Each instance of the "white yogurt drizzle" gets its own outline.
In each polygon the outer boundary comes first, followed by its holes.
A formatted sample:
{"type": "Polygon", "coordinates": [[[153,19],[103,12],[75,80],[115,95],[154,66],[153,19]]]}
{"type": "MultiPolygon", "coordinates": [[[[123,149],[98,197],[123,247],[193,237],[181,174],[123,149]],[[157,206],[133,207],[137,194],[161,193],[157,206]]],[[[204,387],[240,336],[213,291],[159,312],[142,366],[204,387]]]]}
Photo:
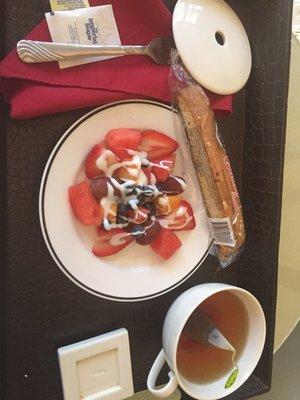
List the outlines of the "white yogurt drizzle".
{"type": "Polygon", "coordinates": [[[125,237],[131,236],[131,233],[127,232],[123,232],[118,234],[113,235],[109,241],[110,245],[113,246],[119,246],[126,243],[125,237]]]}
{"type": "MultiPolygon", "coordinates": [[[[147,153],[142,151],[137,151],[129,149],[127,151],[130,156],[132,156],[132,160],[127,160],[116,163],[109,166],[108,163],[108,157],[115,156],[112,151],[107,149],[99,156],[95,162],[98,169],[104,172],[105,176],[111,177],[116,170],[122,167],[125,168],[132,177],[138,178],[139,174],[141,170],[142,166],[148,167],[149,166],[155,166],[159,167],[163,169],[170,170],[170,167],[164,164],[167,161],[163,160],[157,163],[150,162],[147,158],[147,153]]],[[[142,182],[137,184],[143,184],[142,182]]]]}
{"type": "MultiPolygon", "coordinates": [[[[132,160],[126,160],[108,166],[108,157],[115,156],[113,152],[107,149],[97,158],[96,163],[97,168],[104,172],[105,176],[109,177],[112,181],[107,183],[107,196],[101,199],[100,203],[103,209],[104,213],[103,225],[104,229],[109,230],[116,228],[121,228],[126,227],[128,223],[119,224],[115,223],[111,223],[108,219],[112,204],[120,202],[118,196],[115,196],[114,192],[114,188],[120,191],[122,202],[130,205],[133,210],[138,210],[138,199],[136,195],[129,195],[133,185],[148,186],[151,191],[152,189],[152,196],[157,197],[162,194],[156,186],[156,177],[152,172],[150,175],[150,186],[147,177],[142,169],[142,166],[157,166],[164,169],[170,170],[170,167],[163,164],[164,160],[157,163],[150,162],[147,158],[147,153],[142,151],[137,151],[129,149],[127,151],[130,156],[132,156],[132,160]],[[125,168],[127,171],[135,180],[124,180],[124,183],[120,183],[115,179],[112,176],[116,170],[121,168],[125,168]]],[[[180,184],[184,191],[186,187],[185,181],[177,177],[174,177],[180,184]]]]}
{"type": "Polygon", "coordinates": [[[139,203],[138,199],[134,196],[134,198],[130,199],[128,202],[128,203],[131,207],[134,210],[138,210],[138,203],[139,203]]]}
{"type": "Polygon", "coordinates": [[[112,229],[119,228],[124,228],[128,226],[128,223],[112,223],[105,217],[103,220],[103,225],[104,229],[108,231],[112,229]]]}
{"type": "Polygon", "coordinates": [[[166,160],[162,160],[158,162],[160,163],[154,163],[148,160],[147,156],[147,152],[131,150],[132,149],[128,149],[127,151],[129,155],[133,156],[133,160],[139,160],[139,161],[141,164],[141,166],[147,166],[145,167],[151,166],[155,166],[170,171],[170,166],[164,164],[166,163],[170,163],[170,162],[166,160]]]}
{"type": "Polygon", "coordinates": [[[150,183],[151,185],[155,185],[157,181],[156,177],[152,172],[150,175],[150,183]]]}
{"type": "Polygon", "coordinates": [[[139,173],[136,180],[136,184],[142,186],[144,186],[148,184],[148,179],[143,170],[141,169],[139,172],[139,173]]]}
{"type": "Polygon", "coordinates": [[[138,219],[140,217],[144,219],[146,221],[148,217],[148,214],[147,214],[143,212],[139,209],[138,210],[137,208],[136,213],[134,218],[128,218],[129,222],[136,222],[138,219]]]}
{"type": "Polygon", "coordinates": [[[96,167],[100,170],[104,172],[105,176],[111,177],[115,171],[123,166],[123,164],[122,162],[113,164],[109,166],[107,161],[108,157],[113,156],[115,156],[114,153],[109,150],[105,150],[97,159],[95,163],[96,163],[96,167]]]}
{"type": "Polygon", "coordinates": [[[164,196],[159,197],[158,202],[159,205],[163,208],[164,214],[169,214],[171,208],[168,196],[166,195],[162,195],[164,196]]]}
{"type": "Polygon", "coordinates": [[[155,216],[151,216],[151,224],[147,226],[143,227],[145,228],[145,235],[147,235],[147,230],[151,228],[154,224],[156,222],[156,218],[155,216]]]}
{"type": "Polygon", "coordinates": [[[189,215],[186,207],[181,205],[177,211],[170,214],[166,217],[164,219],[160,219],[159,221],[162,227],[168,229],[172,227],[177,221],[178,216],[179,217],[184,216],[184,220],[182,224],[180,225],[176,225],[176,229],[183,229],[191,221],[193,217],[189,215]]]}
{"type": "Polygon", "coordinates": [[[128,181],[121,184],[116,180],[114,178],[110,178],[112,182],[107,182],[107,196],[102,198],[100,201],[100,204],[103,210],[104,215],[103,222],[103,226],[105,230],[110,230],[116,228],[122,228],[127,227],[128,223],[119,224],[115,223],[111,223],[108,219],[109,214],[112,206],[112,204],[118,203],[118,197],[114,193],[114,187],[120,191],[122,199],[126,200],[126,195],[132,189],[128,188],[135,183],[132,181],[128,181]]]}
{"type": "Polygon", "coordinates": [[[183,191],[186,189],[186,183],[182,178],[175,176],[172,177],[180,184],[183,191]]]}

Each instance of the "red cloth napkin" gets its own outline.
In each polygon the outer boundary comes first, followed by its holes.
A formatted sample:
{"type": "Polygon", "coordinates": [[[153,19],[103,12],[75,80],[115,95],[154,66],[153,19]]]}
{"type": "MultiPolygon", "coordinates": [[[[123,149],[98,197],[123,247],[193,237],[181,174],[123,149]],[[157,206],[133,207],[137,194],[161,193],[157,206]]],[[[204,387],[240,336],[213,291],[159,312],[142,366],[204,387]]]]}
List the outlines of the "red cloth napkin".
{"type": "MultiPolygon", "coordinates": [[[[150,98],[165,102],[171,101],[168,85],[169,67],[156,65],[150,58],[142,56],[126,56],[60,70],[56,62],[37,64],[25,64],[18,57],[15,48],[0,62],[0,82],[3,95],[11,107],[11,117],[16,118],[27,118],[86,107],[100,105],[113,101],[134,98],[150,98]]],[[[147,44],[156,36],[172,36],[171,14],[161,0],[101,0],[90,0],[91,6],[112,4],[122,44],[147,44]]],[[[208,93],[212,107],[217,113],[223,115],[231,112],[232,104],[232,97],[208,93]]],[[[44,20],[27,35],[27,39],[47,41],[51,41],[46,21],[44,20]]]]}

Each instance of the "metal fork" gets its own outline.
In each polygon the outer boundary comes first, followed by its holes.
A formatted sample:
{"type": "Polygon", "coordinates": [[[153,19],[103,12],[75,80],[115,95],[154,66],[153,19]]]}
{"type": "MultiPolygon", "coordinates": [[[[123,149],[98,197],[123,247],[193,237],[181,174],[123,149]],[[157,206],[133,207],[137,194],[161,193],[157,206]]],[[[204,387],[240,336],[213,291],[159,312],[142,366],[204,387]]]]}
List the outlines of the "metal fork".
{"type": "Polygon", "coordinates": [[[17,51],[21,60],[26,63],[34,63],[54,61],[60,61],[70,59],[74,59],[82,57],[110,56],[131,55],[146,55],[152,58],[155,63],[163,65],[168,65],[171,63],[170,54],[171,50],[175,47],[173,40],[169,38],[163,38],[159,37],[154,39],[146,46],[119,46],[115,45],[111,46],[93,45],[85,45],[62,43],[43,42],[39,41],[23,40],[19,41],[17,45],[17,51]]]}

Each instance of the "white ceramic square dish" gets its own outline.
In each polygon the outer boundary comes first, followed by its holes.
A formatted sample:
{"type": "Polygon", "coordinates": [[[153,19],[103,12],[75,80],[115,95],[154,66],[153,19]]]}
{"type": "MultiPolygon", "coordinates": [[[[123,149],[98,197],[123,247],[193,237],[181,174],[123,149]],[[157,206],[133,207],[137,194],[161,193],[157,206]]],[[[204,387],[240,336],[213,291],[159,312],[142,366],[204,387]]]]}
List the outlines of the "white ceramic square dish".
{"type": "Polygon", "coordinates": [[[133,395],[133,386],[130,354],[128,333],[125,327],[117,330],[80,342],[57,349],[58,353],[64,396],[64,400],[121,400],[133,395]]]}

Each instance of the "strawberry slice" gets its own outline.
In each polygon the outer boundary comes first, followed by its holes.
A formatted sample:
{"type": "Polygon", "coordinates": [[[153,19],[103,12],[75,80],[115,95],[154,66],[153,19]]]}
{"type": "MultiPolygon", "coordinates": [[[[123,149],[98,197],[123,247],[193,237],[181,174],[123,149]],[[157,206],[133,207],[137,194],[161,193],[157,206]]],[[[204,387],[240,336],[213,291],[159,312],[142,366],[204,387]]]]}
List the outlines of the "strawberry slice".
{"type": "Polygon", "coordinates": [[[146,130],[142,132],[142,139],[140,144],[141,150],[148,153],[148,159],[151,161],[165,157],[169,156],[171,154],[178,148],[178,144],[175,140],[168,136],[160,132],[152,130],[146,130]]]}
{"type": "Polygon", "coordinates": [[[108,150],[101,144],[96,144],[88,154],[85,161],[85,168],[86,176],[90,179],[100,175],[106,175],[106,169],[112,165],[120,161],[118,157],[109,150],[108,150]],[[96,160],[103,154],[105,154],[103,161],[103,165],[102,169],[99,169],[96,164],[96,160]]]}
{"type": "Polygon", "coordinates": [[[173,170],[175,162],[176,155],[175,154],[171,154],[171,155],[158,159],[152,161],[154,165],[151,166],[151,172],[155,175],[157,182],[162,182],[166,180],[170,175],[170,174],[173,170]]]}
{"type": "Polygon", "coordinates": [[[180,203],[179,208],[174,212],[159,220],[160,223],[163,228],[171,230],[175,230],[179,231],[186,230],[192,230],[196,227],[196,223],[191,205],[187,201],[183,200],[180,203]]]}
{"type": "Polygon", "coordinates": [[[105,139],[107,147],[122,160],[130,159],[133,156],[129,154],[128,150],[138,151],[140,146],[141,138],[141,131],[134,129],[118,128],[120,129],[113,129],[108,132],[105,139]]]}
{"type": "Polygon", "coordinates": [[[129,219],[130,222],[136,224],[141,224],[147,221],[150,211],[150,210],[143,207],[140,207],[136,210],[130,210],[127,215],[128,215],[129,219]]]}
{"type": "Polygon", "coordinates": [[[163,258],[167,260],[168,259],[179,249],[182,244],[180,240],[176,235],[176,234],[169,230],[163,229],[162,228],[160,232],[158,235],[151,244],[152,249],[157,253],[163,258]]]}
{"type": "Polygon", "coordinates": [[[86,225],[98,225],[102,223],[103,217],[103,210],[97,202],[92,193],[90,187],[88,180],[84,181],[71,187],[70,186],[68,191],[70,203],[73,210],[74,214],[78,220],[82,223],[86,225]]]}
{"type": "Polygon", "coordinates": [[[130,233],[126,232],[122,229],[118,228],[113,229],[109,231],[106,230],[102,227],[98,227],[97,230],[98,237],[93,247],[92,252],[98,257],[105,257],[117,253],[127,246],[127,245],[133,241],[133,237],[130,233]]]}

